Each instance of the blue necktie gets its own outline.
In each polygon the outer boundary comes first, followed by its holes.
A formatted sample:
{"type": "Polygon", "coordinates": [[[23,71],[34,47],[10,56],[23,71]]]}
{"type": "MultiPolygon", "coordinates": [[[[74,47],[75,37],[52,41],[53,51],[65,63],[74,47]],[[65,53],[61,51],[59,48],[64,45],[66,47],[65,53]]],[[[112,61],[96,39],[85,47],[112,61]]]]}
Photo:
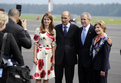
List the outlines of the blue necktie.
{"type": "Polygon", "coordinates": [[[82,32],[81,41],[82,39],[82,41],[83,46],[85,41],[86,35],[86,28],[84,28],[82,32]]]}
{"type": "Polygon", "coordinates": [[[67,32],[67,27],[65,25],[64,30],[64,36],[66,36],[67,32]]]}

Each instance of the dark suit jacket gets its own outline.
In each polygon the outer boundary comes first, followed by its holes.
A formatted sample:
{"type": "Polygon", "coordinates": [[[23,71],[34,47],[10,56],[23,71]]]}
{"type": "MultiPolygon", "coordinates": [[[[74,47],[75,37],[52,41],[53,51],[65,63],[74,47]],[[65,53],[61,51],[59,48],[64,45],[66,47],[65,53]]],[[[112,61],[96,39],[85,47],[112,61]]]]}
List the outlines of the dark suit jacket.
{"type": "MultiPolygon", "coordinates": [[[[109,59],[110,47],[111,49],[110,44],[109,45],[107,41],[105,41],[104,45],[103,45],[98,53],[99,54],[96,54],[92,61],[93,65],[91,66],[93,66],[93,70],[108,71],[106,70],[110,69],[109,59]]],[[[98,43],[101,41],[96,42],[98,43]]]]}
{"type": "Polygon", "coordinates": [[[73,24],[71,24],[68,32],[65,38],[64,33],[62,29],[62,24],[59,25],[58,25],[55,27],[56,31],[56,43],[57,45],[55,53],[55,64],[57,65],[61,64],[64,57],[65,56],[67,61],[69,65],[73,65],[77,63],[77,54],[76,56],[77,52],[77,44],[76,46],[77,42],[77,38],[79,27],[73,24]]]}
{"type": "Polygon", "coordinates": [[[79,59],[78,62],[79,65],[83,65],[84,68],[90,68],[91,66],[91,56],[89,55],[90,53],[90,48],[92,41],[93,38],[97,35],[95,31],[93,25],[92,27],[91,23],[86,37],[84,45],[82,45],[81,36],[81,32],[82,34],[83,27],[80,28],[78,36],[79,45],[78,54],[79,59]]]}
{"type": "MultiPolygon", "coordinates": [[[[13,57],[13,59],[17,61],[20,65],[24,65],[24,63],[23,56],[22,56],[17,44],[13,36],[9,33],[7,36],[7,38],[4,51],[4,55],[13,57]],[[12,55],[11,56],[11,54],[12,54],[12,55]]],[[[0,50],[1,50],[3,38],[3,34],[0,30],[0,50]]]]}
{"type": "Polygon", "coordinates": [[[10,33],[13,35],[18,45],[20,50],[21,50],[21,47],[27,48],[27,49],[31,48],[32,44],[31,46],[31,39],[27,30],[24,30],[20,25],[16,24],[13,20],[9,18],[9,22],[7,23],[6,27],[3,31],[5,34],[5,32],[10,33]]]}

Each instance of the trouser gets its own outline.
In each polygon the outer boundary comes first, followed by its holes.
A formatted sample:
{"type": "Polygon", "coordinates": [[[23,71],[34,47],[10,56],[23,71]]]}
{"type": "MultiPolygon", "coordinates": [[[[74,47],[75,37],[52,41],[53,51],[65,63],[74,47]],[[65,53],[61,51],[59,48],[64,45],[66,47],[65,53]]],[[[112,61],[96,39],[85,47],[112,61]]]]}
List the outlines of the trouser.
{"type": "Polygon", "coordinates": [[[105,76],[101,76],[100,73],[100,71],[98,70],[93,70],[92,76],[93,80],[93,83],[107,83],[107,81],[108,71],[105,72],[105,76]]]}
{"type": "Polygon", "coordinates": [[[79,83],[92,83],[92,73],[91,68],[84,68],[82,64],[78,64],[78,71],[79,83]]]}
{"type": "Polygon", "coordinates": [[[62,83],[63,73],[65,69],[65,77],[66,83],[73,83],[74,71],[74,69],[75,65],[69,65],[67,62],[66,58],[64,56],[64,58],[61,64],[59,65],[55,65],[55,83],[62,83]]]}

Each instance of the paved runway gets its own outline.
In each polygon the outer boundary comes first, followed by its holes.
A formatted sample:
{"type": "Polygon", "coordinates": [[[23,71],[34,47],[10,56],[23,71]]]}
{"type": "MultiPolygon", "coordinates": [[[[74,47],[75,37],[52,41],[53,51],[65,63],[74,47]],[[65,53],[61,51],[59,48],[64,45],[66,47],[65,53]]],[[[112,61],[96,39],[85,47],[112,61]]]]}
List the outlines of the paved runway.
{"type": "MultiPolygon", "coordinates": [[[[107,30],[106,32],[108,35],[112,40],[112,45],[113,43],[110,55],[110,61],[111,69],[109,71],[108,79],[108,83],[121,83],[121,57],[120,53],[121,45],[121,25],[115,25],[107,24],[107,30]]],[[[28,50],[29,49],[24,49],[23,47],[23,53],[25,64],[29,66],[31,70],[33,62],[33,46],[32,48],[28,50]]],[[[27,27],[29,28],[27,28],[31,36],[31,38],[33,38],[34,32],[36,28],[40,26],[40,21],[34,21],[31,20],[27,21],[28,26],[27,24],[27,27]]],[[[73,83],[78,83],[78,71],[77,73],[78,69],[76,64],[75,69],[75,73],[73,83]]],[[[52,80],[49,80],[49,83],[54,83],[54,79],[50,79],[52,80]]],[[[78,23],[75,24],[81,27],[81,23],[78,22],[78,23]]],[[[55,22],[54,21],[55,25],[62,23],[60,22],[55,22]]],[[[65,83],[65,78],[63,78],[63,83],[65,83]]],[[[35,83],[35,80],[32,80],[32,83],[35,83]]]]}

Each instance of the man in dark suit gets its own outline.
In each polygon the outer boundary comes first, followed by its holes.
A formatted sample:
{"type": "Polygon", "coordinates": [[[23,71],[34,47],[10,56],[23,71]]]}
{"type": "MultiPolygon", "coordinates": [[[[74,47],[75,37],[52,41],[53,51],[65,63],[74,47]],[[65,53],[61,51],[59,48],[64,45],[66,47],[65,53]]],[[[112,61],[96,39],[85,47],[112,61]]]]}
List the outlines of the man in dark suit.
{"type": "Polygon", "coordinates": [[[55,27],[56,31],[56,43],[57,45],[55,53],[55,83],[62,83],[63,71],[65,68],[65,73],[66,83],[73,83],[74,72],[74,68],[75,64],[77,64],[77,39],[79,27],[73,24],[69,23],[70,19],[71,19],[70,14],[68,11],[64,11],[61,16],[61,18],[62,24],[60,24],[55,27]]]}
{"type": "Polygon", "coordinates": [[[85,12],[81,14],[81,22],[82,26],[79,31],[79,35],[78,37],[79,41],[78,39],[79,43],[78,58],[79,58],[78,61],[78,69],[79,79],[79,83],[91,83],[91,56],[89,55],[91,43],[93,38],[97,35],[92,24],[90,23],[91,19],[91,15],[89,13],[85,12]],[[84,33],[84,29],[86,29],[85,34],[85,39],[83,39],[84,34],[82,33],[84,33]],[[83,41],[84,40],[86,41],[83,41]]]}
{"type": "Polygon", "coordinates": [[[16,9],[10,9],[8,13],[9,19],[9,21],[7,25],[6,26],[6,27],[3,32],[5,33],[6,32],[11,33],[14,37],[19,47],[19,48],[21,52],[21,47],[23,47],[29,49],[30,49],[32,45],[31,44],[31,39],[27,30],[27,25],[26,20],[21,21],[22,23],[22,28],[21,26],[17,24],[19,20],[19,11],[16,9]]]}

